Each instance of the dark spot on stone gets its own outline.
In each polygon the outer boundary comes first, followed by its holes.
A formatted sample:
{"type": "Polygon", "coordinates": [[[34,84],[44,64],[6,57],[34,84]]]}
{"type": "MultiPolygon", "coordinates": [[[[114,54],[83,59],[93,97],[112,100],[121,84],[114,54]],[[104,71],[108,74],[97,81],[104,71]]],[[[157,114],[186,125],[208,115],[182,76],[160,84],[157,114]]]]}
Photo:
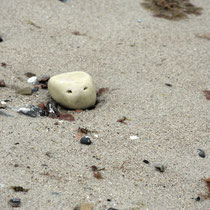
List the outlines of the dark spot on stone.
{"type": "Polygon", "coordinates": [[[111,202],[111,199],[107,199],[108,202],[111,202]]]}
{"type": "Polygon", "coordinates": [[[3,38],[1,36],[0,38],[0,42],[3,42],[3,38]]]}
{"type": "Polygon", "coordinates": [[[65,92],[69,93],[72,93],[72,90],[68,90],[65,92]]]}

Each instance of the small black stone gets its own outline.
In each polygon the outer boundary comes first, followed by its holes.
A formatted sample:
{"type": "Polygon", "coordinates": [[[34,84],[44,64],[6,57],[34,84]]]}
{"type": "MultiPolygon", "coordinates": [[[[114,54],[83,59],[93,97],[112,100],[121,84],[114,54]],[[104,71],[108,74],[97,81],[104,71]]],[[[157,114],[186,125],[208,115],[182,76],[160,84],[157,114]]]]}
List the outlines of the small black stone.
{"type": "Polygon", "coordinates": [[[119,209],[112,208],[107,209],[110,210],[117,210],[119,209]]]}
{"type": "Polygon", "coordinates": [[[88,136],[84,136],[80,139],[80,143],[83,144],[90,145],[92,143],[89,137],[88,136]]]}
{"type": "Polygon", "coordinates": [[[165,168],[163,164],[154,164],[155,169],[160,172],[163,173],[165,170],[165,168]]]}
{"type": "Polygon", "coordinates": [[[0,42],[3,42],[3,38],[1,36],[0,38],[0,42]]]}
{"type": "Polygon", "coordinates": [[[107,199],[108,202],[111,202],[111,199],[107,199]]]}
{"type": "Polygon", "coordinates": [[[20,207],[21,205],[21,199],[19,198],[13,198],[9,200],[9,204],[13,207],[20,207]]]}
{"type": "Polygon", "coordinates": [[[199,156],[203,158],[205,158],[206,154],[205,156],[205,151],[201,149],[197,149],[199,150],[199,156]]]}
{"type": "Polygon", "coordinates": [[[142,161],[147,164],[149,164],[149,161],[145,159],[142,161]]]}
{"type": "Polygon", "coordinates": [[[198,196],[199,197],[195,198],[196,201],[200,201],[200,197],[198,196]]]}
{"type": "Polygon", "coordinates": [[[166,86],[171,87],[172,87],[172,85],[168,83],[165,83],[166,86]]]}

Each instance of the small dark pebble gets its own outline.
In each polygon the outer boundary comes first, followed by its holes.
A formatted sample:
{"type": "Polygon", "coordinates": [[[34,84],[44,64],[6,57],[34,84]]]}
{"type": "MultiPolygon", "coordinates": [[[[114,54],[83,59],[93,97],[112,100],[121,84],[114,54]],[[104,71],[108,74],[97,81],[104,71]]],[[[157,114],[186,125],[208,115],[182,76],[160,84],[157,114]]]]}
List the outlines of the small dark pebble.
{"type": "Polygon", "coordinates": [[[7,65],[4,61],[3,63],[2,61],[1,66],[6,68],[7,65]]]}
{"type": "Polygon", "coordinates": [[[0,42],[3,42],[3,38],[1,36],[0,38],[0,42]]]}
{"type": "Polygon", "coordinates": [[[62,2],[67,2],[67,0],[58,0],[62,2]]]}
{"type": "Polygon", "coordinates": [[[117,210],[119,209],[112,208],[107,209],[110,210],[117,210]]]}
{"type": "Polygon", "coordinates": [[[19,167],[19,165],[17,164],[15,164],[14,167],[19,167]]]}
{"type": "Polygon", "coordinates": [[[155,169],[160,172],[162,173],[166,170],[165,169],[164,165],[160,164],[154,164],[155,169]]]}
{"type": "Polygon", "coordinates": [[[23,74],[29,78],[34,77],[32,76],[36,76],[36,74],[30,72],[26,72],[28,73],[23,74]]]}
{"type": "Polygon", "coordinates": [[[13,207],[20,207],[21,205],[21,199],[19,198],[13,198],[9,200],[9,204],[13,207]]]}
{"type": "Polygon", "coordinates": [[[0,87],[5,87],[6,85],[4,81],[5,80],[0,80],[0,87]]]}
{"type": "Polygon", "coordinates": [[[166,86],[171,87],[172,87],[172,85],[168,83],[165,83],[166,86]]]}
{"type": "Polygon", "coordinates": [[[196,201],[200,201],[200,197],[198,196],[199,197],[195,198],[196,201]]]}
{"type": "Polygon", "coordinates": [[[107,199],[108,202],[111,202],[111,199],[107,199]]]}
{"type": "Polygon", "coordinates": [[[205,156],[205,151],[201,149],[197,149],[199,150],[199,155],[201,158],[205,158],[206,154],[205,156]]]}
{"type": "Polygon", "coordinates": [[[92,166],[91,167],[92,171],[97,171],[99,169],[94,165],[92,166]]]}
{"type": "Polygon", "coordinates": [[[144,163],[149,164],[149,161],[145,159],[146,160],[143,160],[144,163]]]}
{"type": "Polygon", "coordinates": [[[84,136],[80,139],[80,143],[83,144],[90,145],[92,143],[89,137],[88,136],[84,136]]]}

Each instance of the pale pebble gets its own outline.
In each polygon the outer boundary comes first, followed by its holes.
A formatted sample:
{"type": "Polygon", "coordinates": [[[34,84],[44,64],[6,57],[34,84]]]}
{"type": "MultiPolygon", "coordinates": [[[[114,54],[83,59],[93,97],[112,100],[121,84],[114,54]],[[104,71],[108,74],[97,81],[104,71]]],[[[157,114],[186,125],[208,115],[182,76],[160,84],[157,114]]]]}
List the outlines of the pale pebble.
{"type": "Polygon", "coordinates": [[[48,83],[48,90],[52,98],[58,103],[70,109],[86,109],[95,105],[96,101],[96,90],[92,77],[87,73],[80,71],[76,71],[78,72],[72,72],[64,73],[51,77],[48,83]]]}

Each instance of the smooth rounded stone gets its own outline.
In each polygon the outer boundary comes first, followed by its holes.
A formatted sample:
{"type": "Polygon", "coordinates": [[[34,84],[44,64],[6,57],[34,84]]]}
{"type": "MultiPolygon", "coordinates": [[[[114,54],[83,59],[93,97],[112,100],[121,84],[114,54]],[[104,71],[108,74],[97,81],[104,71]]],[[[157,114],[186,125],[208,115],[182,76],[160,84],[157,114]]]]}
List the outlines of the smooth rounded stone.
{"type": "Polygon", "coordinates": [[[80,143],[83,144],[90,145],[92,143],[89,137],[88,136],[84,136],[80,139],[80,143]]]}
{"type": "Polygon", "coordinates": [[[58,103],[70,109],[85,109],[94,106],[96,102],[96,90],[92,77],[88,74],[84,72],[80,71],[76,72],[72,72],[64,73],[51,77],[48,83],[48,90],[52,98],[58,103]]]}

